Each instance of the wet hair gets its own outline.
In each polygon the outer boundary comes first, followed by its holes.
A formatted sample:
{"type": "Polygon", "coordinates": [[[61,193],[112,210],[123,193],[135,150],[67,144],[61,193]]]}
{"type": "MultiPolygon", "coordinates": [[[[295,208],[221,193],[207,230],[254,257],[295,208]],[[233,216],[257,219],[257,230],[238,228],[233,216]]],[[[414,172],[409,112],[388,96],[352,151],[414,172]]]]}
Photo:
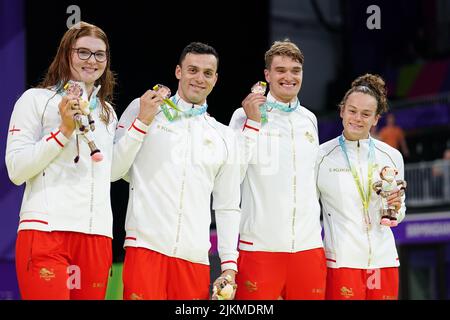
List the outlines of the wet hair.
{"type": "Polygon", "coordinates": [[[265,68],[269,70],[271,66],[274,56],[285,56],[289,57],[303,65],[304,61],[304,56],[302,52],[297,45],[292,42],[288,39],[284,39],[283,41],[275,41],[270,48],[265,54],[265,68]]]}
{"type": "Polygon", "coordinates": [[[113,96],[113,92],[116,82],[114,73],[110,69],[111,62],[110,59],[110,49],[108,39],[104,31],[97,26],[84,22],[79,22],[66,31],[61,40],[55,56],[43,80],[37,87],[44,88],[57,87],[62,86],[70,80],[71,76],[71,63],[72,49],[78,39],[87,36],[95,37],[101,40],[105,43],[106,47],[107,60],[105,69],[101,77],[95,82],[95,86],[102,85],[97,95],[102,106],[100,117],[103,122],[109,124],[113,117],[113,110],[105,101],[112,102],[113,96]]]}
{"type": "Polygon", "coordinates": [[[387,91],[385,81],[378,75],[368,74],[360,76],[352,82],[351,88],[348,90],[339,105],[340,109],[344,107],[349,95],[355,92],[359,92],[370,95],[375,98],[377,102],[377,106],[376,115],[380,115],[388,111],[387,96],[387,91]]]}
{"type": "Polygon", "coordinates": [[[188,53],[197,54],[210,54],[215,56],[217,63],[217,67],[218,69],[219,60],[219,56],[216,50],[211,46],[207,44],[199,42],[192,42],[186,46],[183,50],[180,56],[178,64],[181,66],[183,61],[188,53]]]}

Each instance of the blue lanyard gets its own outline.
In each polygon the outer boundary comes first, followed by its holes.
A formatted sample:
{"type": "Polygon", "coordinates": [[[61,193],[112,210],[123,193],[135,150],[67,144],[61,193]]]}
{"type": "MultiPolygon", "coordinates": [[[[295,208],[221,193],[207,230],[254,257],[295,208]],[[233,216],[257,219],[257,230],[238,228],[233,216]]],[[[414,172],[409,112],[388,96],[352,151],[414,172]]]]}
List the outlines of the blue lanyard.
{"type": "Polygon", "coordinates": [[[98,97],[95,97],[95,99],[91,99],[89,103],[89,107],[90,111],[92,111],[96,109],[98,104],[98,99],[99,101],[98,97]]]}
{"type": "MultiPolygon", "coordinates": [[[[165,102],[161,107],[162,110],[167,120],[171,121],[171,122],[181,118],[181,117],[185,117],[188,118],[200,115],[205,113],[207,110],[208,105],[206,104],[202,106],[199,108],[191,108],[187,110],[183,111],[178,108],[171,107],[171,111],[167,106],[169,104],[170,106],[170,103],[165,102]]],[[[170,98],[170,100],[175,106],[177,105],[177,101],[175,100],[175,96],[174,96],[170,98]]]]}
{"type": "Polygon", "coordinates": [[[268,101],[260,107],[261,117],[261,123],[263,123],[263,124],[268,122],[267,112],[269,108],[272,109],[274,108],[284,112],[288,112],[289,113],[295,111],[299,105],[299,101],[297,100],[296,106],[292,107],[280,104],[276,102],[270,102],[268,101]]]}

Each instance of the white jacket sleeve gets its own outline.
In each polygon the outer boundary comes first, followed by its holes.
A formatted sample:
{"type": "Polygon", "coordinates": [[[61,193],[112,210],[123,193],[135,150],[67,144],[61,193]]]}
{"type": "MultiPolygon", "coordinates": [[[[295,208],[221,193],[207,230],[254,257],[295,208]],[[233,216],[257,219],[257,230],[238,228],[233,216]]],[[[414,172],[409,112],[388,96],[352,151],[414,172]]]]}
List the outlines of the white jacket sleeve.
{"type": "Polygon", "coordinates": [[[261,127],[260,123],[253,121],[247,118],[243,109],[244,108],[239,108],[234,112],[229,124],[229,127],[236,133],[238,141],[238,147],[240,167],[240,181],[242,182],[245,178],[248,166],[252,158],[256,148],[259,131],[261,127]]]}
{"type": "Polygon", "coordinates": [[[319,173],[320,162],[322,161],[324,155],[323,152],[320,147],[320,142],[318,132],[318,128],[317,119],[315,115],[311,113],[312,115],[313,124],[316,130],[314,132],[314,136],[319,145],[319,148],[315,163],[314,171],[316,184],[316,190],[317,198],[320,199],[320,191],[317,186],[318,177],[319,173]]]}
{"type": "Polygon", "coordinates": [[[59,128],[54,128],[50,134],[43,136],[43,130],[41,120],[42,115],[45,105],[41,105],[43,102],[42,97],[37,97],[35,89],[30,89],[23,94],[15,104],[11,117],[8,132],[7,144],[5,160],[9,177],[14,184],[19,185],[30,179],[45,169],[60,153],[69,140],[60,132],[59,128]]]}
{"type": "Polygon", "coordinates": [[[318,198],[319,200],[321,195],[320,190],[318,186],[318,182],[320,171],[320,166],[324,156],[324,154],[323,150],[319,147],[318,155],[316,160],[315,167],[315,175],[316,187],[316,191],[318,198]]]}
{"type": "Polygon", "coordinates": [[[233,136],[226,140],[228,147],[228,158],[227,163],[223,164],[215,178],[213,193],[213,210],[215,210],[216,226],[218,241],[218,251],[221,262],[221,271],[229,269],[237,271],[237,266],[238,250],[237,252],[240,218],[240,210],[239,206],[240,200],[240,179],[239,164],[236,160],[237,146],[236,138],[233,136]]]}
{"type": "Polygon", "coordinates": [[[115,181],[124,177],[128,172],[134,161],[136,156],[140,149],[150,125],[146,125],[137,119],[137,116],[139,112],[140,104],[140,99],[138,98],[131,102],[120,118],[116,130],[113,153],[113,159],[111,173],[111,181],[115,181]]]}

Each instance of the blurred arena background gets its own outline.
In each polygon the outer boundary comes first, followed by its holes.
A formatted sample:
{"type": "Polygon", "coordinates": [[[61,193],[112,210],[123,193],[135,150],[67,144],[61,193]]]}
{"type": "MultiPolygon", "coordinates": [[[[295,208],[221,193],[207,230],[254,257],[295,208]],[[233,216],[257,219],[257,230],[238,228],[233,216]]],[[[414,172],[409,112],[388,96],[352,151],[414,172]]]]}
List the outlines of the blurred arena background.
{"type": "MultiPolygon", "coordinates": [[[[54,55],[71,13],[67,8],[72,5],[79,6],[82,20],[98,25],[108,34],[112,52],[112,68],[118,75],[115,104],[118,117],[132,100],[156,83],[167,84],[174,92],[177,83],[173,72],[182,48],[192,41],[201,41],[213,45],[220,54],[219,80],[208,101],[210,114],[227,125],[231,115],[256,81],[263,80],[264,53],[274,40],[289,38],[303,50],[305,57],[303,86],[299,96],[301,103],[318,116],[320,143],[339,135],[342,129],[336,106],[354,78],[365,72],[377,73],[384,77],[388,85],[391,112],[395,116],[396,124],[403,130],[407,148],[399,148],[405,159],[405,177],[409,185],[407,192],[407,218],[394,230],[400,256],[400,299],[450,299],[450,0],[400,0],[396,1],[310,0],[297,1],[283,0],[233,1],[212,4],[207,1],[172,3],[132,1],[122,2],[98,1],[46,1],[0,0],[0,178],[0,299],[20,299],[15,276],[14,255],[15,239],[23,187],[14,186],[9,180],[4,162],[7,134],[14,134],[9,127],[9,118],[15,102],[23,91],[39,83],[54,55]],[[369,29],[368,21],[374,12],[367,10],[372,4],[380,8],[380,29],[369,29]]],[[[123,258],[124,224],[128,193],[127,183],[121,181],[113,183],[111,194],[114,212],[114,268],[108,289],[108,299],[121,299],[121,269],[123,258]]],[[[219,271],[213,218],[212,226],[211,273],[215,277],[219,271]]],[[[384,116],[374,134],[380,136],[387,120],[384,116]]]]}

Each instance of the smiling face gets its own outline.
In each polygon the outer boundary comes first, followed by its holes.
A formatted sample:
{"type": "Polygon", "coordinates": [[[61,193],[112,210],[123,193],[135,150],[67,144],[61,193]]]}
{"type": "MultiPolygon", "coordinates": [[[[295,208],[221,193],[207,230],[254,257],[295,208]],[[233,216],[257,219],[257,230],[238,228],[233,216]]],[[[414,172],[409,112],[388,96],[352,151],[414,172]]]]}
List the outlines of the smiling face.
{"type": "Polygon", "coordinates": [[[276,55],[278,56],[274,56],[269,69],[264,70],[266,80],[270,85],[270,92],[275,99],[284,103],[288,103],[297,96],[301,88],[303,73],[302,65],[299,61],[295,60],[288,56],[276,55]]]}
{"type": "MultiPolygon", "coordinates": [[[[93,86],[96,80],[100,78],[105,70],[107,64],[107,60],[103,62],[98,62],[92,54],[89,59],[85,60],[80,59],[78,55],[76,50],[72,50],[71,55],[71,61],[70,65],[71,75],[72,80],[81,81],[85,83],[87,87],[93,86]]],[[[106,45],[103,40],[95,37],[89,36],[85,36],[78,39],[73,47],[74,49],[83,48],[87,49],[93,52],[101,51],[106,52],[106,45]]]]}
{"type": "Polygon", "coordinates": [[[370,129],[377,124],[379,117],[376,113],[377,109],[377,100],[372,96],[368,94],[360,92],[353,92],[348,97],[343,107],[341,108],[340,115],[342,119],[344,130],[345,139],[352,140],[368,139],[370,129]]]}
{"type": "Polygon", "coordinates": [[[217,60],[215,56],[211,54],[203,54],[187,53],[181,65],[177,65],[175,74],[179,81],[178,92],[181,98],[187,102],[200,105],[203,104],[215,85],[218,77],[217,72],[217,60]]]}

